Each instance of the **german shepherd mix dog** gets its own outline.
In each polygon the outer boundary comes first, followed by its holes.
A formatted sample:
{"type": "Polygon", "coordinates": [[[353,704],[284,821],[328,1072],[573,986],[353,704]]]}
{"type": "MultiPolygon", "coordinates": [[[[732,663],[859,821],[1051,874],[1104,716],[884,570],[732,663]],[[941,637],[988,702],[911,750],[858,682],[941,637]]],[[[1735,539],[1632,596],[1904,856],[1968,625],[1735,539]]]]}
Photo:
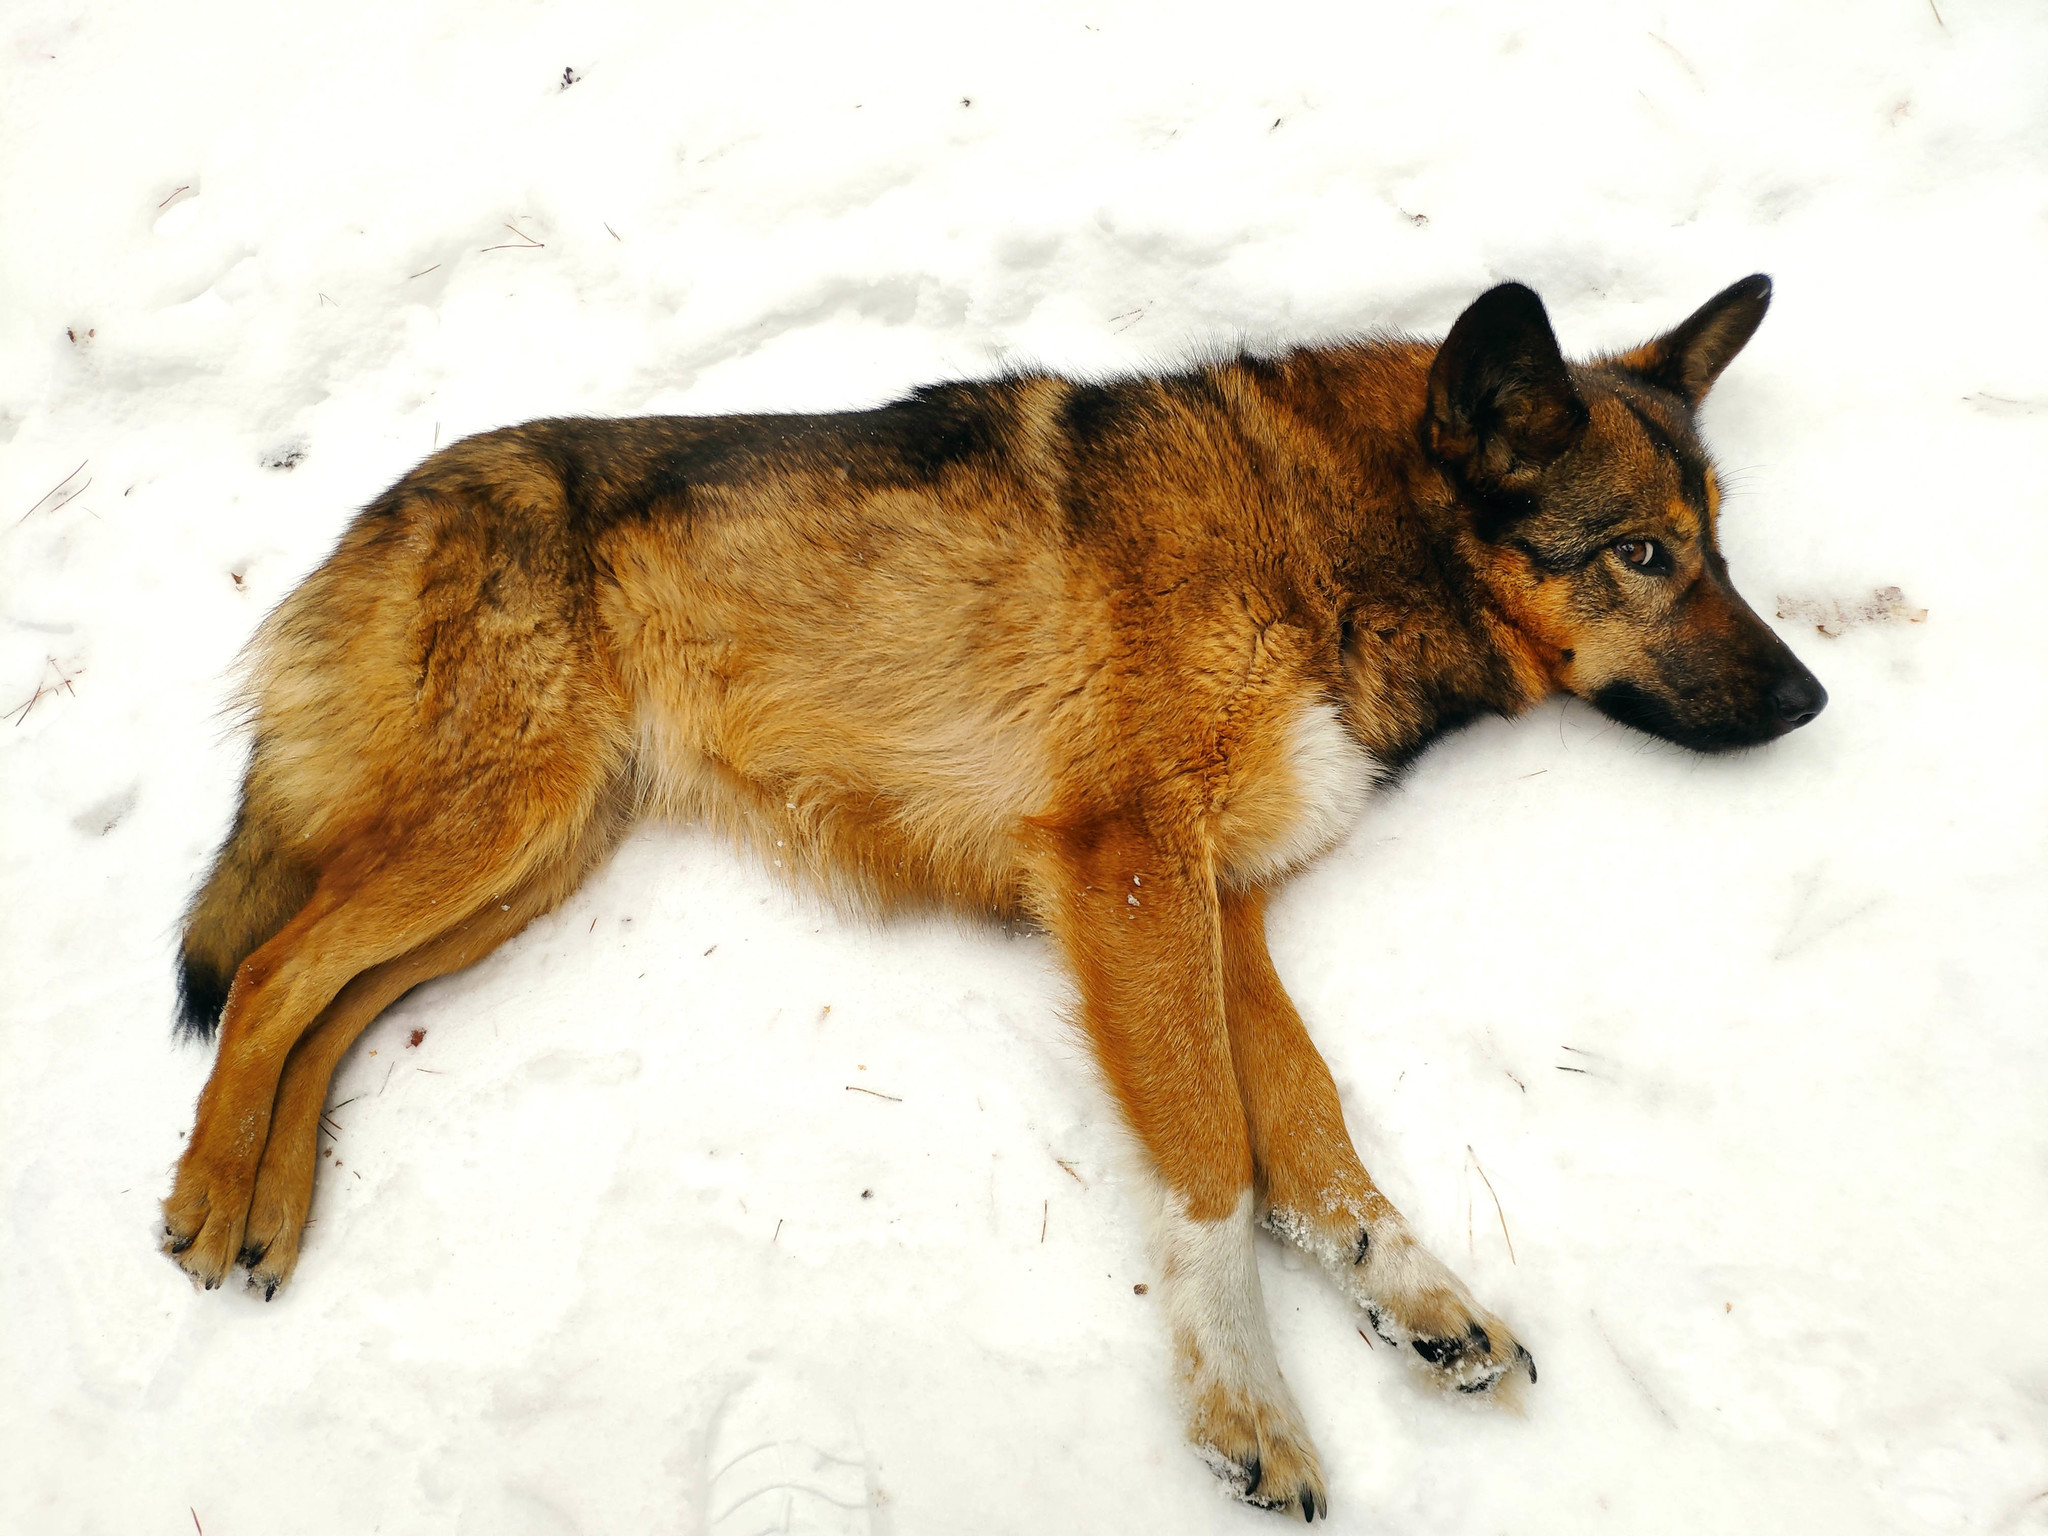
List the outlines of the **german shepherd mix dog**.
{"type": "Polygon", "coordinates": [[[472,437],[437,453],[372,503],[255,637],[246,692],[255,734],[236,821],[183,926],[182,1022],[220,1045],[165,1212],[164,1249],[208,1289],[241,1264],[267,1299],[295,1268],[315,1176],[317,1122],[339,1057],[406,990],[479,959],[575,891],[645,813],[704,820],[874,911],[922,902],[1033,919],[1057,942],[1078,987],[1078,1017],[1159,1186],[1162,1283],[1190,1440],[1242,1499],[1312,1518],[1328,1506],[1317,1453],[1274,1357],[1254,1260],[1259,1225],[1317,1257],[1382,1338],[1409,1348],[1442,1386],[1478,1394],[1535,1364],[1512,1330],[1419,1243],[1353,1151],[1332,1079],[1274,971],[1263,936],[1268,892],[1343,836],[1374,787],[1459,723],[1570,691],[1619,721],[1703,752],[1758,745],[1815,718],[1821,686],[1735,592],[1716,542],[1717,479],[1695,430],[1695,407],[1766,313],[1769,279],[1750,276],[1647,345],[1579,365],[1565,362],[1539,297],[1513,282],[1479,296],[1440,343],[1383,337],[1098,384],[1034,374],[928,387],[885,407],[845,414],[542,421],[472,437]]]}

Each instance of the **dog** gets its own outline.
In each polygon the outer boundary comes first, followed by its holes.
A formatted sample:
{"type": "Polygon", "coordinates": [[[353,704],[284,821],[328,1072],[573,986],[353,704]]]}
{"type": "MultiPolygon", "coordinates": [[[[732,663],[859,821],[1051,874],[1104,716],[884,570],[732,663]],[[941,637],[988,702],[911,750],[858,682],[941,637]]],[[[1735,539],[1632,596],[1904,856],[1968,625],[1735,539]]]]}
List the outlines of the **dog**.
{"type": "Polygon", "coordinates": [[[1756,746],[1815,718],[1826,692],[1736,592],[1716,543],[1720,488],[1694,422],[1699,402],[1763,319],[1772,289],[1761,274],[1733,284],[1672,330],[1631,351],[1569,364],[1536,293],[1508,282],[1472,301],[1442,342],[1382,336],[1097,383],[1033,372],[925,388],[882,408],[839,414],[548,420],[474,436],[435,453],[355,517],[332,555],[265,619],[245,659],[252,743],[236,819],[182,927],[181,1025],[220,1043],[165,1210],[164,1249],[207,1289],[241,1266],[267,1299],[294,1271],[314,1183],[317,1124],[336,1064],[363,1028],[411,987],[474,962],[570,895],[644,815],[706,822],[867,911],[932,904],[1036,922],[1071,969],[1078,1019],[1158,1188],[1162,1284],[1189,1440],[1243,1500],[1313,1518],[1329,1508],[1317,1452],[1276,1362],[1254,1264],[1258,1226],[1314,1255],[1373,1328],[1446,1388],[1481,1394],[1537,1368],[1513,1331],[1419,1243],[1354,1152],[1332,1079],[1274,971],[1263,934],[1268,892],[1343,836],[1376,787],[1461,723],[1570,692],[1626,725],[1706,753],[1756,746]]]}

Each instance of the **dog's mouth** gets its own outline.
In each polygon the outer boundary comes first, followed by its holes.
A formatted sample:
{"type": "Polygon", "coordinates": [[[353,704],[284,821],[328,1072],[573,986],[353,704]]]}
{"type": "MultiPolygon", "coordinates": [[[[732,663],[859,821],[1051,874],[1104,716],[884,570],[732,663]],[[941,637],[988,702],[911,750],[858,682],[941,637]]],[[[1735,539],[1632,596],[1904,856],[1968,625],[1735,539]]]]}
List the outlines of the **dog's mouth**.
{"type": "Polygon", "coordinates": [[[1606,684],[1591,695],[1589,701],[1613,720],[1695,751],[1712,754],[1765,744],[1813,721],[1827,705],[1827,691],[1811,673],[1794,662],[1794,669],[1779,676],[1752,698],[1735,708],[1723,699],[1705,707],[1654,693],[1631,681],[1619,680],[1606,684]]]}

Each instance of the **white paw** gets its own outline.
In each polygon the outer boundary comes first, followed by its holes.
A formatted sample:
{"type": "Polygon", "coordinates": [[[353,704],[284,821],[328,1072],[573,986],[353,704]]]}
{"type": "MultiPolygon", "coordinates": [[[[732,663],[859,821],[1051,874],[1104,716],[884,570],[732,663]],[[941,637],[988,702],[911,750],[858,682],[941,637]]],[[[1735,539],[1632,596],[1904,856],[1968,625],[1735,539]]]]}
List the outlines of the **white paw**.
{"type": "Polygon", "coordinates": [[[1375,1223],[1365,1241],[1365,1262],[1353,1265],[1357,1296],[1375,1332],[1384,1340],[1409,1349],[1440,1384],[1466,1394],[1489,1391],[1515,1370],[1525,1370],[1531,1383],[1537,1379],[1534,1360],[1501,1319],[1480,1306],[1457,1276],[1410,1235],[1399,1221],[1375,1223]]]}
{"type": "Polygon", "coordinates": [[[1253,1198],[1249,1189],[1231,1216],[1207,1221],[1190,1218],[1170,1199],[1163,1204],[1159,1226],[1165,1308],[1172,1331],[1189,1442],[1237,1497],[1255,1506],[1297,1513],[1310,1521],[1329,1508],[1317,1451],[1279,1370],[1265,1314],[1254,1250],[1253,1198]]]}
{"type": "Polygon", "coordinates": [[[1316,1256],[1342,1289],[1363,1309],[1377,1337],[1413,1355],[1437,1384],[1468,1394],[1490,1391],[1519,1370],[1533,1383],[1537,1379],[1534,1360],[1502,1320],[1479,1305],[1455,1274],[1415,1239],[1402,1218],[1389,1207],[1369,1220],[1332,1221],[1326,1213],[1313,1220],[1275,1206],[1265,1217],[1269,1230],[1316,1256]]]}

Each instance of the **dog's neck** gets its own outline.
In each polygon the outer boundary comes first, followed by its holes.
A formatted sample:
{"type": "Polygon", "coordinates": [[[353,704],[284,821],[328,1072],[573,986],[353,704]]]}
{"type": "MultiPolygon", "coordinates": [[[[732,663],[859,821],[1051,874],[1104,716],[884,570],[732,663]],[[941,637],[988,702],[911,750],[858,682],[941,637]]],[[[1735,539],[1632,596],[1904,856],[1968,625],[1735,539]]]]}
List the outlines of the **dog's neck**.
{"type": "Polygon", "coordinates": [[[1403,766],[1448,730],[1484,714],[1514,715],[1555,691],[1556,664],[1493,597],[1486,570],[1503,552],[1475,535],[1473,505],[1425,449],[1422,427],[1434,343],[1388,338],[1298,351],[1274,360],[1239,364],[1255,388],[1291,411],[1327,448],[1320,470],[1333,489],[1313,536],[1341,611],[1345,671],[1355,728],[1381,760],[1403,766]]]}

